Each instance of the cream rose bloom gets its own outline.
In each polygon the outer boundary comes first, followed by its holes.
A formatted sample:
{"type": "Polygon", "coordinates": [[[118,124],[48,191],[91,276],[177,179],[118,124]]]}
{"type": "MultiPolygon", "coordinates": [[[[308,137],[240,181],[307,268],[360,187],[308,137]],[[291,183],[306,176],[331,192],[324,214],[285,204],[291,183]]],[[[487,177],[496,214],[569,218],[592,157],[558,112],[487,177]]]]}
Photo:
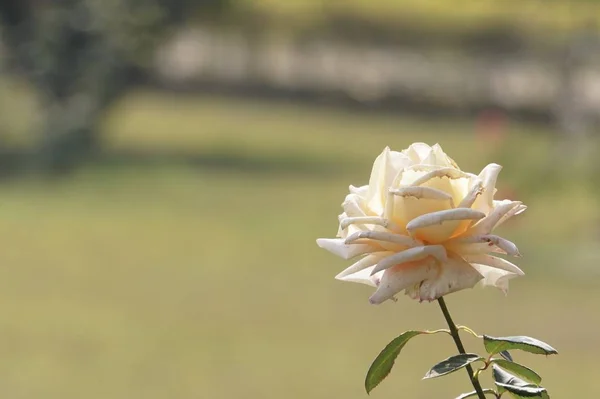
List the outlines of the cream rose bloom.
{"type": "Polygon", "coordinates": [[[364,283],[378,288],[370,298],[370,303],[379,304],[392,298],[403,290],[410,298],[431,301],[453,292],[472,287],[479,282],[499,288],[506,293],[509,279],[524,274],[517,266],[495,254],[520,256],[517,248],[512,242],[492,234],[493,229],[511,217],[524,211],[526,207],[521,202],[507,200],[497,201],[493,199],[497,177],[502,167],[496,164],[489,164],[477,175],[461,171],[455,162],[445,154],[438,144],[431,146],[417,142],[401,152],[392,151],[387,147],[375,160],[368,185],[357,187],[350,186],[350,191],[342,205],[344,211],[339,217],[338,238],[331,239],[323,238],[316,240],[319,246],[345,259],[361,258],[335,277],[339,280],[364,283]]]}

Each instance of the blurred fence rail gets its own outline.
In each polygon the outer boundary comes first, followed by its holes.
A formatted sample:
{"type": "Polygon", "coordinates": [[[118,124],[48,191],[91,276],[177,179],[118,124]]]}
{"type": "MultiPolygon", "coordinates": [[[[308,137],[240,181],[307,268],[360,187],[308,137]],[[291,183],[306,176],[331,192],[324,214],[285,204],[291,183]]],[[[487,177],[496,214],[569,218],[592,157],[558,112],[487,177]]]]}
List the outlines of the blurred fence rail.
{"type": "Polygon", "coordinates": [[[395,44],[369,43],[315,36],[301,39],[283,35],[252,35],[240,31],[195,27],[180,31],[156,53],[155,69],[158,79],[167,86],[187,89],[206,84],[244,90],[274,90],[284,94],[311,94],[315,96],[343,96],[364,104],[383,105],[401,102],[408,105],[459,112],[470,112],[492,107],[549,119],[562,119],[556,113],[564,112],[564,103],[571,104],[568,112],[594,124],[600,120],[600,41],[595,35],[577,37],[567,46],[556,46],[553,50],[541,52],[521,51],[512,52],[500,51],[492,47],[488,51],[469,54],[459,48],[432,48],[395,44]]]}

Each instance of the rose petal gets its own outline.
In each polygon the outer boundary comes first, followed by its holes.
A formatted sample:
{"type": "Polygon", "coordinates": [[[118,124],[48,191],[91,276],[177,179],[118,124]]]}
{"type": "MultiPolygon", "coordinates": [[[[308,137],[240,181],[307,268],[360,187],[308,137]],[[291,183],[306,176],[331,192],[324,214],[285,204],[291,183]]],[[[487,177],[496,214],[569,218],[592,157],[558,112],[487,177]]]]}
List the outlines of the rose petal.
{"type": "Polygon", "coordinates": [[[386,229],[388,229],[397,233],[401,233],[405,230],[392,221],[388,219],[377,217],[364,216],[360,217],[346,217],[340,218],[340,228],[345,229],[351,225],[359,224],[364,225],[373,225],[380,226],[386,229]]]}
{"type": "Polygon", "coordinates": [[[467,255],[464,257],[467,262],[480,264],[499,269],[507,271],[515,274],[521,276],[525,274],[522,270],[512,263],[502,258],[497,257],[489,255],[481,254],[479,255],[467,255]]]}
{"type": "Polygon", "coordinates": [[[343,220],[349,219],[346,213],[344,211],[342,214],[338,215],[338,219],[339,223],[338,229],[336,237],[341,238],[345,238],[359,231],[362,231],[367,229],[366,225],[360,224],[352,224],[345,227],[341,224],[343,220]]]}
{"type": "Polygon", "coordinates": [[[512,209],[500,218],[500,219],[496,224],[495,228],[498,227],[507,220],[513,216],[519,215],[520,213],[524,212],[527,208],[528,207],[522,204],[519,204],[519,205],[512,209]]]}
{"type": "Polygon", "coordinates": [[[491,233],[497,225],[501,219],[516,207],[521,204],[521,202],[505,200],[498,204],[487,216],[471,227],[465,234],[470,236],[473,235],[482,235],[491,233]]]}
{"type": "Polygon", "coordinates": [[[446,154],[438,143],[436,143],[432,148],[432,153],[435,157],[436,163],[434,164],[441,166],[447,166],[452,167],[456,169],[460,169],[459,168],[455,161],[446,154]]]}
{"type": "Polygon", "coordinates": [[[452,179],[448,179],[449,185],[450,183],[453,200],[454,204],[460,204],[465,197],[469,194],[469,188],[471,184],[471,178],[463,177],[464,178],[452,179]]]}
{"type": "Polygon", "coordinates": [[[474,203],[478,197],[478,196],[482,194],[483,190],[483,184],[480,179],[476,179],[471,182],[471,187],[467,193],[461,201],[458,206],[458,208],[471,208],[474,203]]]}
{"type": "Polygon", "coordinates": [[[378,274],[372,275],[371,274],[372,267],[369,267],[352,274],[338,278],[336,275],[336,279],[346,282],[351,282],[369,285],[374,287],[378,286],[381,278],[382,272],[378,274]]]}
{"type": "MultiPolygon", "coordinates": [[[[353,234],[345,239],[345,244],[350,244],[360,239],[366,239],[370,240],[381,241],[378,245],[382,245],[386,243],[391,243],[400,245],[406,247],[411,247],[419,245],[422,245],[422,243],[408,236],[386,232],[374,231],[362,231],[353,234]]],[[[393,246],[389,249],[396,248],[396,246],[393,246]]]]}
{"type": "MultiPolygon", "coordinates": [[[[445,210],[452,209],[452,200],[450,196],[442,191],[424,187],[410,187],[410,189],[418,189],[422,188],[435,191],[440,193],[439,196],[443,193],[448,197],[437,199],[428,199],[422,198],[420,199],[415,196],[395,196],[392,198],[393,204],[393,217],[401,225],[406,225],[406,223],[420,216],[445,210]]],[[[432,191],[428,194],[434,195],[432,191]]]]}
{"type": "Polygon", "coordinates": [[[444,221],[467,220],[478,220],[484,218],[486,215],[481,212],[465,208],[457,208],[423,215],[411,220],[407,225],[407,230],[412,231],[417,229],[434,225],[441,225],[444,221]]]}
{"type": "Polygon", "coordinates": [[[486,166],[479,175],[479,177],[482,181],[484,190],[481,196],[477,198],[477,199],[473,205],[473,209],[479,210],[488,214],[493,207],[493,200],[497,178],[502,168],[502,166],[493,163],[486,166]]]}
{"type": "Polygon", "coordinates": [[[433,258],[429,258],[421,261],[405,263],[388,269],[383,272],[379,285],[376,291],[368,300],[373,304],[379,304],[391,298],[399,292],[424,280],[435,276],[438,272],[438,268],[433,258]]]}
{"type": "Polygon", "coordinates": [[[492,286],[497,288],[501,290],[505,295],[508,293],[509,285],[509,280],[518,276],[517,274],[491,267],[479,264],[474,263],[470,264],[481,273],[485,277],[479,282],[483,286],[492,286]]]}
{"type": "Polygon", "coordinates": [[[344,270],[334,277],[337,279],[342,280],[351,275],[359,272],[367,268],[370,268],[369,274],[371,276],[372,270],[377,263],[384,258],[393,254],[393,252],[378,252],[367,255],[344,270]]]}
{"type": "Polygon", "coordinates": [[[403,154],[409,157],[413,164],[417,164],[424,163],[423,160],[427,158],[433,149],[428,145],[424,143],[418,142],[412,144],[406,149],[402,151],[403,154]]]}
{"type": "Polygon", "coordinates": [[[391,151],[387,146],[382,153],[375,160],[371,174],[369,184],[369,189],[367,197],[367,203],[369,208],[374,214],[379,215],[383,214],[386,199],[389,187],[399,171],[410,164],[410,160],[404,155],[400,153],[391,151]]]}
{"type": "Polygon", "coordinates": [[[444,191],[433,188],[428,187],[416,186],[409,186],[396,189],[390,189],[391,193],[397,196],[404,197],[413,197],[417,199],[421,199],[442,200],[450,201],[453,208],[452,196],[444,191]]]}
{"type": "Polygon", "coordinates": [[[454,168],[448,167],[440,168],[426,173],[411,183],[409,184],[412,186],[418,186],[423,184],[435,178],[440,178],[445,177],[450,179],[469,178],[470,176],[466,173],[454,168]]]}
{"type": "Polygon", "coordinates": [[[330,252],[347,260],[359,255],[376,251],[378,250],[378,247],[368,244],[359,244],[349,245],[345,244],[345,239],[339,238],[332,239],[322,238],[318,238],[317,241],[317,245],[322,248],[327,250],[330,252]]]}
{"type": "Polygon", "coordinates": [[[409,233],[419,239],[431,243],[438,243],[446,240],[451,237],[460,225],[462,221],[466,220],[470,221],[477,220],[484,218],[485,214],[471,209],[463,208],[456,208],[425,214],[413,219],[407,224],[406,228],[409,233]]]}
{"type": "Polygon", "coordinates": [[[344,202],[342,203],[342,207],[344,211],[348,217],[355,217],[366,216],[366,211],[365,213],[366,204],[363,198],[356,194],[348,194],[345,198],[344,202]]]}
{"type": "Polygon", "coordinates": [[[438,190],[444,192],[452,198],[453,205],[446,207],[449,208],[460,202],[467,193],[470,179],[470,175],[454,168],[438,168],[428,172],[408,170],[403,173],[400,183],[402,187],[423,187],[438,190]]]}
{"type": "Polygon", "coordinates": [[[441,273],[435,277],[431,277],[423,282],[418,289],[420,300],[424,300],[431,301],[437,299],[442,296],[467,288],[471,288],[484,277],[466,261],[457,255],[450,254],[446,262],[442,263],[440,269],[441,273]]]}
{"type": "Polygon", "coordinates": [[[367,195],[369,190],[369,186],[368,185],[364,185],[359,187],[356,187],[350,184],[349,189],[350,193],[358,195],[359,197],[366,198],[367,195]]]}
{"type": "Polygon", "coordinates": [[[446,261],[447,257],[446,251],[444,247],[440,245],[430,245],[426,246],[422,246],[408,249],[390,256],[380,261],[373,270],[373,274],[400,264],[421,260],[430,256],[431,256],[441,262],[446,261]]]}
{"type": "MultiPolygon", "coordinates": [[[[340,222],[344,219],[350,217],[356,218],[357,217],[365,217],[366,215],[365,210],[366,206],[363,198],[356,194],[348,194],[345,199],[342,205],[344,212],[337,217],[340,222]]],[[[366,226],[362,225],[354,225],[347,228],[340,226],[338,230],[337,237],[345,238],[349,235],[355,233],[356,231],[367,230],[366,226]]]]}
{"type": "Polygon", "coordinates": [[[495,235],[476,235],[478,236],[461,237],[451,240],[446,243],[446,247],[454,250],[454,252],[462,254],[483,254],[491,252],[498,252],[507,254],[513,256],[519,257],[521,256],[516,245],[510,241],[495,235]]]}

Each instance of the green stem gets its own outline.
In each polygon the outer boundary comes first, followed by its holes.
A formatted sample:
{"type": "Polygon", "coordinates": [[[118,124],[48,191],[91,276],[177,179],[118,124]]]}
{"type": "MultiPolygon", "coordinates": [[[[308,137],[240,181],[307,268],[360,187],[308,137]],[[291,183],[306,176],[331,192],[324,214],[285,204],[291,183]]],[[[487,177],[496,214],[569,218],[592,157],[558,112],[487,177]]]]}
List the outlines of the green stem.
{"type": "MultiPolygon", "coordinates": [[[[439,297],[438,300],[439,305],[445,318],[450,330],[451,335],[453,338],[457,348],[460,354],[466,354],[464,347],[460,338],[458,330],[451,317],[443,297],[439,297]]],[[[475,375],[473,369],[469,363],[466,367],[470,380],[479,398],[480,399],[486,399],[483,391],[478,379],[475,375]]]]}

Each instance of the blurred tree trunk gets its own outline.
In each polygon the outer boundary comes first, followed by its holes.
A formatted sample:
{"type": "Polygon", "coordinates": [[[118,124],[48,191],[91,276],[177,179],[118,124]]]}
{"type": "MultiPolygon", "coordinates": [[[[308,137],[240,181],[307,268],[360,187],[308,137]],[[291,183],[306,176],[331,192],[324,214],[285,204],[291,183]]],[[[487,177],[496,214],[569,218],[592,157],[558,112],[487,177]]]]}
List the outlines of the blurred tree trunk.
{"type": "Polygon", "coordinates": [[[37,57],[47,63],[47,67],[35,70],[36,84],[43,102],[44,118],[36,162],[36,167],[43,171],[54,172],[63,172],[71,169],[81,161],[89,157],[99,147],[98,126],[107,108],[126,91],[133,82],[128,79],[135,67],[120,55],[102,31],[94,31],[84,24],[92,21],[91,11],[83,2],[75,0],[63,1],[60,9],[51,10],[54,14],[48,21],[44,20],[43,32],[49,32],[53,40],[38,39],[37,57]]]}
{"type": "Polygon", "coordinates": [[[16,0],[2,0],[0,9],[4,22],[5,40],[12,56],[13,68],[26,76],[36,89],[42,105],[41,109],[43,122],[39,136],[39,144],[33,160],[34,166],[42,172],[55,173],[69,170],[91,154],[98,146],[98,124],[107,107],[124,92],[131,83],[128,76],[136,69],[111,43],[110,34],[94,26],[93,10],[85,0],[63,0],[59,2],[16,0]]]}

